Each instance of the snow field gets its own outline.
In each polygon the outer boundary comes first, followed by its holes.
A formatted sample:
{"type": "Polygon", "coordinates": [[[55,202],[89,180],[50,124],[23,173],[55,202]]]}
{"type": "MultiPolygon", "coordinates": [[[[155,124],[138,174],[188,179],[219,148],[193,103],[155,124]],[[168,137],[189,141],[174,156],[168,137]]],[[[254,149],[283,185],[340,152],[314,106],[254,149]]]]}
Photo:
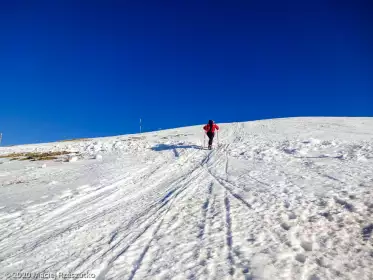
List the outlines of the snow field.
{"type": "Polygon", "coordinates": [[[16,152],[77,151],[76,159],[70,162],[58,161],[37,162],[0,160],[0,275],[13,272],[92,273],[99,279],[348,279],[373,279],[373,128],[373,120],[369,118],[293,118],[221,125],[218,145],[211,151],[201,149],[203,138],[200,126],[135,135],[90,139],[84,141],[51,143],[0,148],[0,155],[16,152]]]}

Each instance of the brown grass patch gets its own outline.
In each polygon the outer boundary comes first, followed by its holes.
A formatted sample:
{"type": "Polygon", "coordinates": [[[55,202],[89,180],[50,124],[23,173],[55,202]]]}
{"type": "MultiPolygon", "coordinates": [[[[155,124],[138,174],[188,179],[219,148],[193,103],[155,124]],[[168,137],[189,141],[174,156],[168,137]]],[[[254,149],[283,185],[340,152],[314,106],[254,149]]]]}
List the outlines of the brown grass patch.
{"type": "Polygon", "coordinates": [[[24,153],[14,153],[5,155],[1,155],[0,158],[10,158],[10,160],[27,160],[34,161],[51,160],[58,159],[59,156],[66,155],[71,153],[73,152],[63,151],[59,151],[55,152],[48,152],[40,153],[36,152],[24,153]]]}
{"type": "Polygon", "coordinates": [[[0,155],[0,158],[14,158],[23,156],[24,153],[12,153],[10,154],[4,155],[0,155]]]}
{"type": "Polygon", "coordinates": [[[144,136],[139,136],[141,137],[135,136],[131,136],[133,137],[129,137],[129,140],[142,140],[147,138],[144,136]]]}

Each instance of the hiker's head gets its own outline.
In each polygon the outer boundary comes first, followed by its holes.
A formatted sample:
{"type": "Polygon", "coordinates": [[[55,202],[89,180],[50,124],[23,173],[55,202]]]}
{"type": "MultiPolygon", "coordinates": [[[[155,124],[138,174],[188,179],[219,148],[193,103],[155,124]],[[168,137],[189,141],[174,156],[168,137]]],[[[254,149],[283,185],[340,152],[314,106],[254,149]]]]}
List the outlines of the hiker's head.
{"type": "Polygon", "coordinates": [[[209,120],[208,124],[211,125],[215,122],[213,120],[209,120]]]}

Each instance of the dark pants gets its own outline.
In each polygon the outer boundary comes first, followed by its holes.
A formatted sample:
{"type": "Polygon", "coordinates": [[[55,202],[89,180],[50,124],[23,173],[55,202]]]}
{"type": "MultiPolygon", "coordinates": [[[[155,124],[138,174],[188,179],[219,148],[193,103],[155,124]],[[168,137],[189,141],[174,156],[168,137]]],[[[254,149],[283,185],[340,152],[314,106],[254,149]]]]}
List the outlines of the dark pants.
{"type": "Polygon", "coordinates": [[[211,146],[213,142],[214,134],[214,132],[207,132],[207,135],[209,139],[208,145],[211,146]]]}

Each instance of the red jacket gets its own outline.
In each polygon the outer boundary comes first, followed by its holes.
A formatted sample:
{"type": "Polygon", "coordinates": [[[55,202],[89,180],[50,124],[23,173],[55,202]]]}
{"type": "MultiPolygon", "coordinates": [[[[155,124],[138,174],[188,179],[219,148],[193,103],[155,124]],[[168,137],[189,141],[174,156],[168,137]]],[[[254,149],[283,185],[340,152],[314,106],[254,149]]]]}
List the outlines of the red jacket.
{"type": "MultiPolygon", "coordinates": [[[[213,132],[214,134],[215,130],[219,130],[219,126],[215,124],[213,124],[212,127],[211,132],[213,132]]],[[[203,129],[207,132],[211,131],[210,130],[210,125],[208,124],[204,126],[203,129]]]]}

